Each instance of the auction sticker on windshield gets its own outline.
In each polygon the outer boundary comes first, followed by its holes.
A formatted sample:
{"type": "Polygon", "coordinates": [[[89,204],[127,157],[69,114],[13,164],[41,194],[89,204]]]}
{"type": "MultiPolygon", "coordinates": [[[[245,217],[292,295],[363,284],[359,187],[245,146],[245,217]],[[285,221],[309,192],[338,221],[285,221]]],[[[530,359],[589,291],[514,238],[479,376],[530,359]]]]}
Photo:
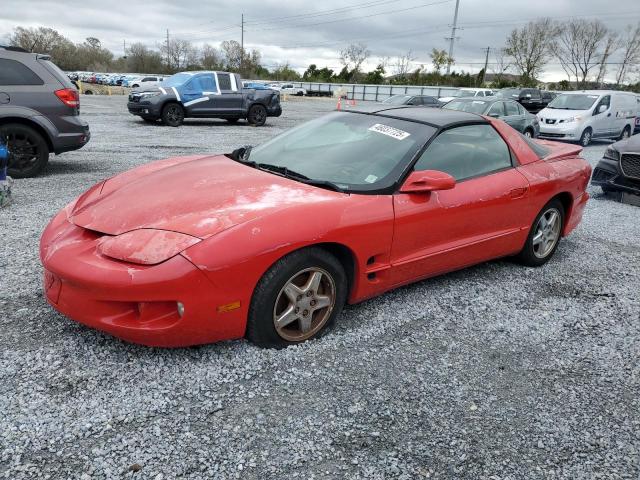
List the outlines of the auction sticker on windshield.
{"type": "Polygon", "coordinates": [[[383,134],[389,136],[398,140],[402,140],[410,136],[410,133],[403,131],[387,125],[381,124],[375,124],[368,129],[368,130],[383,134]]]}

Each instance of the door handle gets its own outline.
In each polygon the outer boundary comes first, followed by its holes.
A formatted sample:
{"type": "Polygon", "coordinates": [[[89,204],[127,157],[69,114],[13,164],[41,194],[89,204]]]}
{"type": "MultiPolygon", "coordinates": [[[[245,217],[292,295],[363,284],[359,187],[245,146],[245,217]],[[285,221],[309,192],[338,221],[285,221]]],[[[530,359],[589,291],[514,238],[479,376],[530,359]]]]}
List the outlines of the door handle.
{"type": "Polygon", "coordinates": [[[510,191],[510,198],[515,199],[523,197],[527,191],[527,187],[521,187],[519,188],[515,188],[510,191]]]}
{"type": "Polygon", "coordinates": [[[607,115],[607,117],[611,117],[611,113],[609,112],[607,115]]]}

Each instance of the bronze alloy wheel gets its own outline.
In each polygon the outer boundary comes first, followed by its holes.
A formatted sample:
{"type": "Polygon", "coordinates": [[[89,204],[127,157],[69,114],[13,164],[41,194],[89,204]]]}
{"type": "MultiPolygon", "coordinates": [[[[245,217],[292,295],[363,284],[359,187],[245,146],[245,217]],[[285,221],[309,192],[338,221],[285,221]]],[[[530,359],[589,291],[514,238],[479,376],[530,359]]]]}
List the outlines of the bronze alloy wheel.
{"type": "Polygon", "coordinates": [[[335,305],[336,297],[336,288],[334,280],[328,272],[320,268],[314,267],[302,270],[291,277],[280,291],[276,299],[273,312],[273,320],[276,331],[282,339],[292,342],[302,342],[312,337],[324,327],[330,317],[335,305]]]}
{"type": "Polygon", "coordinates": [[[535,227],[535,232],[532,240],[533,246],[533,252],[536,257],[541,259],[547,257],[554,249],[560,237],[562,220],[560,211],[552,206],[541,215],[535,227]]]}

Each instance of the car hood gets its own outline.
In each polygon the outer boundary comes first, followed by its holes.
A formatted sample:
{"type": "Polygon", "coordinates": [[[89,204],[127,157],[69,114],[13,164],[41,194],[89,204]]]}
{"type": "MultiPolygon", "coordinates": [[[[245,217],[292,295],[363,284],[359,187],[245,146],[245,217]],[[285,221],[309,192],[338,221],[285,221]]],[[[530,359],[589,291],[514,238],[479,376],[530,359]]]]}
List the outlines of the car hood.
{"type": "Polygon", "coordinates": [[[588,114],[589,110],[569,110],[561,109],[545,108],[539,112],[538,115],[541,118],[547,118],[559,120],[565,119],[577,116],[584,116],[588,114]]]}
{"type": "Polygon", "coordinates": [[[622,153],[633,153],[640,152],[640,135],[633,135],[627,139],[618,141],[611,146],[617,150],[622,153]]]}
{"type": "Polygon", "coordinates": [[[234,226],[265,216],[280,210],[305,204],[316,206],[322,203],[344,198],[345,194],[315,187],[247,166],[220,155],[166,160],[124,173],[95,186],[78,199],[69,216],[71,222],[81,227],[104,234],[115,235],[138,229],[158,229],[178,232],[201,238],[212,236],[234,226]]]}

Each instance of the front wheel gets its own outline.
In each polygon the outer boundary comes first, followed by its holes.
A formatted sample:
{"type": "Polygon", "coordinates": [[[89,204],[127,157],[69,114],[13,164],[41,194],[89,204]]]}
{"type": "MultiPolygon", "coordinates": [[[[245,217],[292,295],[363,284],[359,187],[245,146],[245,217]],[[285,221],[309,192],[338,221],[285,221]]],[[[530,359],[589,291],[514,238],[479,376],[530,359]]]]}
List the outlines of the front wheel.
{"type": "Polygon", "coordinates": [[[247,121],[251,124],[257,126],[262,126],[266,123],[267,113],[266,108],[262,105],[257,104],[252,106],[249,110],[247,117],[247,121]]]}
{"type": "Polygon", "coordinates": [[[175,103],[170,103],[165,105],[162,111],[162,120],[165,125],[173,127],[177,127],[183,124],[184,116],[184,110],[179,104],[175,103]]]}
{"type": "Polygon", "coordinates": [[[46,141],[39,132],[28,126],[20,124],[7,124],[0,127],[0,138],[2,138],[7,146],[9,153],[8,168],[7,173],[14,178],[23,178],[34,177],[42,171],[48,162],[49,156],[49,149],[46,141]]]}
{"type": "Polygon", "coordinates": [[[322,249],[316,248],[308,248],[287,255],[274,264],[264,275],[257,285],[252,298],[249,311],[246,336],[252,343],[262,347],[281,348],[291,345],[298,344],[319,336],[330,328],[341,311],[347,297],[348,283],[344,269],[339,261],[334,256],[322,249]]]}
{"type": "Polygon", "coordinates": [[[588,128],[583,131],[579,141],[580,145],[584,147],[588,146],[591,142],[592,138],[592,132],[591,128],[588,128]]]}
{"type": "Polygon", "coordinates": [[[629,126],[626,126],[623,130],[619,138],[619,140],[624,140],[628,139],[631,135],[631,130],[629,126]]]}
{"type": "Polygon", "coordinates": [[[558,199],[554,199],[545,205],[534,221],[531,228],[524,247],[521,252],[517,255],[517,259],[524,265],[533,267],[537,267],[546,263],[553,255],[558,245],[561,235],[564,222],[564,208],[562,204],[558,199]]]}
{"type": "Polygon", "coordinates": [[[523,135],[528,138],[533,138],[534,136],[533,131],[531,129],[527,128],[524,132],[523,135]]]}

